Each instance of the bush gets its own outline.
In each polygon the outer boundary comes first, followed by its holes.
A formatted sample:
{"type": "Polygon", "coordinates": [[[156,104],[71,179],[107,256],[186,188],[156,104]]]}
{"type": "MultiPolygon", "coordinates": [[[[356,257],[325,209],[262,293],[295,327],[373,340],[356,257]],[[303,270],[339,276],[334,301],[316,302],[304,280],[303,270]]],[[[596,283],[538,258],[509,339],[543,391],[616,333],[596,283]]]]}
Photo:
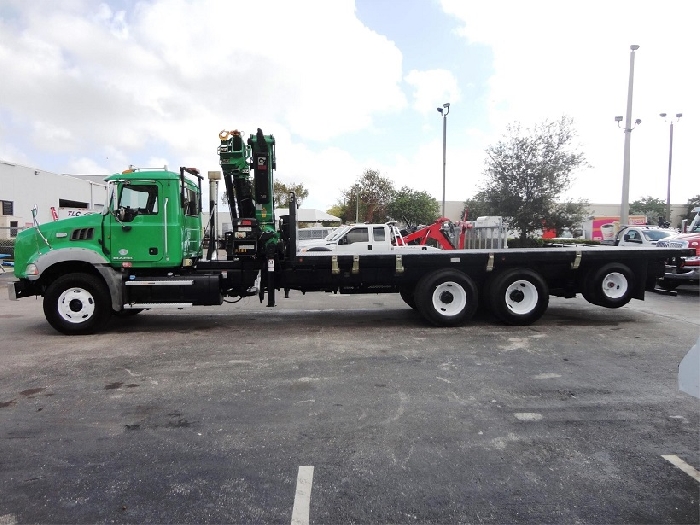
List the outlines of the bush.
{"type": "Polygon", "coordinates": [[[562,238],[560,239],[556,238],[554,239],[550,239],[543,241],[545,246],[554,244],[555,245],[587,245],[591,246],[595,245],[599,245],[602,243],[598,240],[581,239],[571,238],[562,238]]]}
{"type": "Polygon", "coordinates": [[[526,238],[524,241],[519,238],[508,238],[508,248],[536,248],[551,247],[565,245],[600,245],[600,241],[583,239],[561,238],[550,239],[532,238],[526,238]]]}
{"type": "Polygon", "coordinates": [[[543,239],[535,238],[528,238],[524,239],[516,238],[508,238],[508,248],[538,248],[543,247],[544,243],[543,239]]]}

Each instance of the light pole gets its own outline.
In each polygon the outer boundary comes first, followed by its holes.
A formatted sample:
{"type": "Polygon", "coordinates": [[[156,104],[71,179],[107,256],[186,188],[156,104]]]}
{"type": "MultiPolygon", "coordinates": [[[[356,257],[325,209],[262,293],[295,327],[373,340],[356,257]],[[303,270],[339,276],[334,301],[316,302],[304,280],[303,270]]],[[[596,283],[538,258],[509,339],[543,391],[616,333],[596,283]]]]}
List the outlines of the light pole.
{"type": "Polygon", "coordinates": [[[637,45],[630,45],[630,68],[628,88],[627,113],[626,112],[625,130],[624,157],[621,214],[620,219],[621,225],[626,225],[629,221],[629,200],[630,166],[630,146],[632,126],[631,125],[631,120],[633,93],[635,51],[640,47],[637,45]]]}
{"type": "MultiPolygon", "coordinates": [[[[669,150],[668,173],[667,198],[666,203],[666,216],[665,220],[669,222],[671,221],[671,202],[670,198],[671,184],[672,158],[673,146],[673,130],[674,124],[673,120],[670,120],[670,133],[669,150]]],[[[682,113],[676,113],[676,121],[679,121],[682,116],[682,113]]],[[[660,113],[660,116],[665,119],[668,115],[665,113],[660,113]]]]}
{"type": "Polygon", "coordinates": [[[442,116],[443,122],[443,168],[442,173],[443,181],[442,204],[442,217],[445,217],[445,184],[446,162],[446,118],[449,113],[450,103],[445,103],[442,107],[438,107],[437,110],[442,116]]]}

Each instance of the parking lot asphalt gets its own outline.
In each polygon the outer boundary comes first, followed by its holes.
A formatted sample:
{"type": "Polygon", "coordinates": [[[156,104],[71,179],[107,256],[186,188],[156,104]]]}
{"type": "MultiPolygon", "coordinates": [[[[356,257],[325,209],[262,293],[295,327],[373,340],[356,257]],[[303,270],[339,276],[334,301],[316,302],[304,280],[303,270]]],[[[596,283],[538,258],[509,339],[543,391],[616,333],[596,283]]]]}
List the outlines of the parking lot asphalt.
{"type": "Polygon", "coordinates": [[[700,468],[700,401],[677,390],[678,363],[700,336],[700,298],[696,289],[680,289],[677,297],[654,294],[615,311],[590,305],[582,299],[552,299],[545,317],[530,327],[508,327],[484,315],[459,328],[428,327],[398,296],[278,295],[276,308],[268,308],[254,297],[234,304],[177,311],[150,311],[131,318],[114,320],[105,332],[86,337],[62,337],[45,322],[40,300],[10,301],[0,293],[0,440],[0,523],[293,523],[378,523],[699,523],[699,483],[690,474],[700,468]],[[671,462],[672,457],[690,466],[689,475],[671,462]]]}

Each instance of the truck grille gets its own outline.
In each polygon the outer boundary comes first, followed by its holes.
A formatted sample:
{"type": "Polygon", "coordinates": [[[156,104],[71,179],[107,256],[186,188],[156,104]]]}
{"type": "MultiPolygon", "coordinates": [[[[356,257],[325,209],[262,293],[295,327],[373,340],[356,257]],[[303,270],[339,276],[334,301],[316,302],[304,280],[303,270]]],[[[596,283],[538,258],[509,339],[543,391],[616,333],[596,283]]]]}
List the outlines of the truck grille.
{"type": "Polygon", "coordinates": [[[673,248],[687,248],[687,241],[680,240],[680,241],[659,240],[656,246],[666,248],[668,247],[673,248]]]}
{"type": "Polygon", "coordinates": [[[71,234],[71,240],[75,241],[78,240],[88,240],[93,238],[94,234],[94,228],[82,228],[74,230],[71,234]]]}

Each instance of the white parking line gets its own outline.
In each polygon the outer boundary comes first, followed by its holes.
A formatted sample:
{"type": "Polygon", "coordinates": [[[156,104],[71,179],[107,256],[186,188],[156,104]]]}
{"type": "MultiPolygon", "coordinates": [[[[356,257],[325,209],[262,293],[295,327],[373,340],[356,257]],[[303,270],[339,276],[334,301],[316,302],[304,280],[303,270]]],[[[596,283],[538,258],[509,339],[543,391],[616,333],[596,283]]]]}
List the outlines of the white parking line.
{"type": "Polygon", "coordinates": [[[314,467],[312,466],[300,466],[298,473],[296,491],[291,521],[292,525],[309,525],[309,515],[310,499],[314,467]]]}
{"type": "Polygon", "coordinates": [[[662,457],[700,483],[700,472],[680,458],[676,455],[662,455],[662,457]]]}

